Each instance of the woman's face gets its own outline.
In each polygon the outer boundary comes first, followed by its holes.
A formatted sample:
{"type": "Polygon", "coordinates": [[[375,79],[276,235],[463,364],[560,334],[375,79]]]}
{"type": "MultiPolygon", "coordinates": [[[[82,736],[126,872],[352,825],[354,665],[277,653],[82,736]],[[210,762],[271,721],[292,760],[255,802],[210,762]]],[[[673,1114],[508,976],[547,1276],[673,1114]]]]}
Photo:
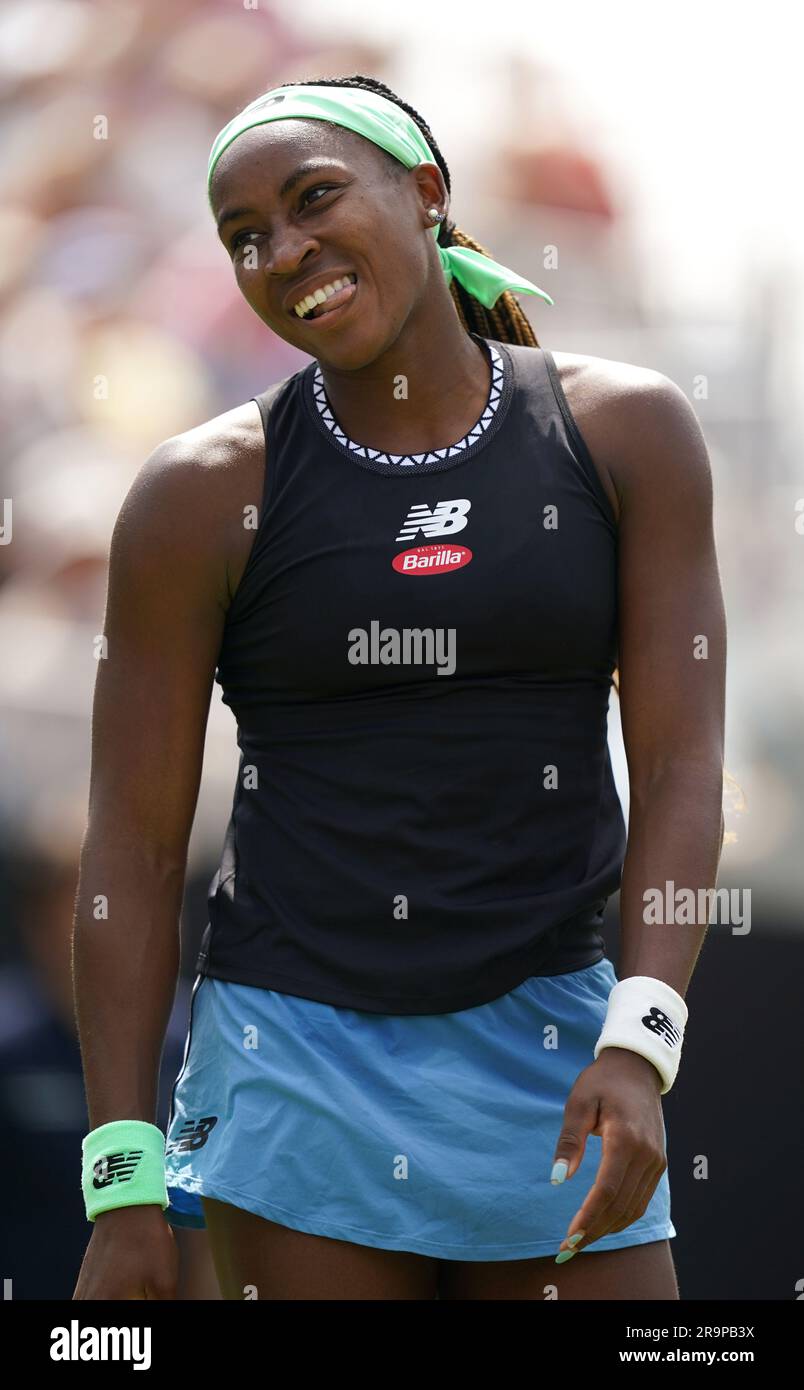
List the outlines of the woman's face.
{"type": "Polygon", "coordinates": [[[381,149],[349,130],[321,121],[294,119],[255,126],[235,139],[219,160],[212,180],[211,199],[221,240],[231,257],[240,291],[260,319],[281,338],[324,363],[350,371],[369,364],[395,343],[401,332],[433,312],[433,295],[446,287],[426,212],[431,205],[447,210],[446,189],[438,167],[429,163],[409,172],[400,163],[397,170],[381,149]],[[298,316],[295,306],[307,295],[349,275],[357,278],[354,288],[340,290],[333,310],[311,320],[298,316]]]}

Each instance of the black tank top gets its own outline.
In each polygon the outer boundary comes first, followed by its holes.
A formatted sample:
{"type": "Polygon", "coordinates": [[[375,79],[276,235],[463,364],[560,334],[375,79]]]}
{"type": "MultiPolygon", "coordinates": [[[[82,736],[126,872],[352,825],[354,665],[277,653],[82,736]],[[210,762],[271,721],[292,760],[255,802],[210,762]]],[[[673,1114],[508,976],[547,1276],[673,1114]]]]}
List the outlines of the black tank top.
{"type": "Polygon", "coordinates": [[[209,920],[197,962],[199,973],[357,1009],[401,1015],[449,1012],[489,1002],[535,974],[555,975],[585,968],[606,954],[599,929],[607,897],[620,885],[626,835],[607,744],[607,710],[617,650],[616,522],[605,491],[570,413],[550,352],[472,335],[492,364],[492,384],[486,409],[470,433],[453,446],[414,456],[386,454],[348,440],[331,411],[316,360],[255,398],[263,416],[268,461],[256,536],[226,621],[215,679],[236,718],[240,765],[220,866],[209,889],[209,920]]]}

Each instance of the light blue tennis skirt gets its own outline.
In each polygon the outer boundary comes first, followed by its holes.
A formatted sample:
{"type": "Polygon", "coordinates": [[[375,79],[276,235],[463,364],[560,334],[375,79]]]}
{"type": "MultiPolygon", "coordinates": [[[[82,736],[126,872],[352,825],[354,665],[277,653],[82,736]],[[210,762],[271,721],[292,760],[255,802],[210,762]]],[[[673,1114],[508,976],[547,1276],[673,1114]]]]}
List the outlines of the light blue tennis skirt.
{"type": "MultiPolygon", "coordinates": [[[[194,985],[185,1058],[173,1091],[166,1156],[170,1224],[203,1227],[202,1196],[212,1197],[293,1229],[370,1246],[466,1261],[518,1259],[554,1254],[594,1182],[602,1154],[602,1138],[589,1135],[582,1165],[572,1178],[554,1187],[549,1179],[566,1099],[580,1072],[591,1063],[616,975],[606,957],[593,966],[558,976],[535,976],[489,1003],[457,1012],[419,1016],[374,1014],[199,975],[194,985]]],[[[666,1169],[643,1216],[624,1231],[604,1236],[580,1254],[674,1237],[666,1169]]]]}

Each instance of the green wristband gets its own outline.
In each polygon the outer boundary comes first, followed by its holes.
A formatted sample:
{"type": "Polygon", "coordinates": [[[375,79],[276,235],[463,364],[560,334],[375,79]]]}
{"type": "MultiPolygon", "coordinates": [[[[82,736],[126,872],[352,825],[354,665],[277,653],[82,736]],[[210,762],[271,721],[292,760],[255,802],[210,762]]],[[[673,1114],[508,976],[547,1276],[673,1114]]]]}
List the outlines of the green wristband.
{"type": "Polygon", "coordinates": [[[165,1209],[169,1206],[165,1173],[165,1137],[158,1127],[144,1121],[122,1120],[107,1123],[91,1131],[82,1141],[82,1183],[87,1219],[92,1222],[103,1211],[127,1206],[153,1204],[165,1209]]]}

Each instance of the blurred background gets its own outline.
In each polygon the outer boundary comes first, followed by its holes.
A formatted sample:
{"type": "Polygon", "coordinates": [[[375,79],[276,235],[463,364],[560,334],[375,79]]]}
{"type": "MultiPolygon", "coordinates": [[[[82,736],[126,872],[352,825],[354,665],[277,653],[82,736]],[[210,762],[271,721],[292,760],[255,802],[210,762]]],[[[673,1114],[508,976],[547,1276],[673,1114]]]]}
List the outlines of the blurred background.
{"type": "MultiPolygon", "coordinates": [[[[747,4],[527,3],[433,7],[424,0],[384,8],[359,0],[7,0],[0,15],[0,958],[0,1170],[7,1198],[0,1267],[16,1298],[70,1298],[88,1236],[78,1178],[86,1115],[70,993],[69,946],[79,847],[86,819],[95,638],[103,629],[108,546],[116,514],[137,471],[158,442],[238,404],[309,360],[269,333],[240,298],[205,200],[207,151],[220,126],[261,91],[286,80],[364,72],[382,79],[426,118],[452,170],[455,220],[499,257],[550,291],[556,305],[521,299],[543,346],[645,365],[672,376],[694,405],[709,445],[715,484],[715,526],[729,626],[726,831],[719,886],[750,891],[751,932],[713,923],[688,996],[691,1017],[679,1081],[665,1101],[677,1266],[683,1299],[788,1299],[804,1273],[804,1236],[798,1175],[804,1153],[804,1066],[797,1018],[802,957],[804,468],[801,462],[804,350],[804,248],[801,237],[799,52],[786,3],[764,3],[761,25],[747,4]]],[[[159,1123],[164,1125],[186,1031],[192,970],[238,771],[234,722],[215,685],[183,913],[183,973],[163,1057],[159,1123]]],[[[202,1233],[183,1232],[185,1297],[215,1297],[202,1233]]],[[[618,784],[627,811],[627,774],[614,695],[609,728],[618,784]]],[[[617,965],[617,900],[611,900],[606,941],[617,965]]]]}

